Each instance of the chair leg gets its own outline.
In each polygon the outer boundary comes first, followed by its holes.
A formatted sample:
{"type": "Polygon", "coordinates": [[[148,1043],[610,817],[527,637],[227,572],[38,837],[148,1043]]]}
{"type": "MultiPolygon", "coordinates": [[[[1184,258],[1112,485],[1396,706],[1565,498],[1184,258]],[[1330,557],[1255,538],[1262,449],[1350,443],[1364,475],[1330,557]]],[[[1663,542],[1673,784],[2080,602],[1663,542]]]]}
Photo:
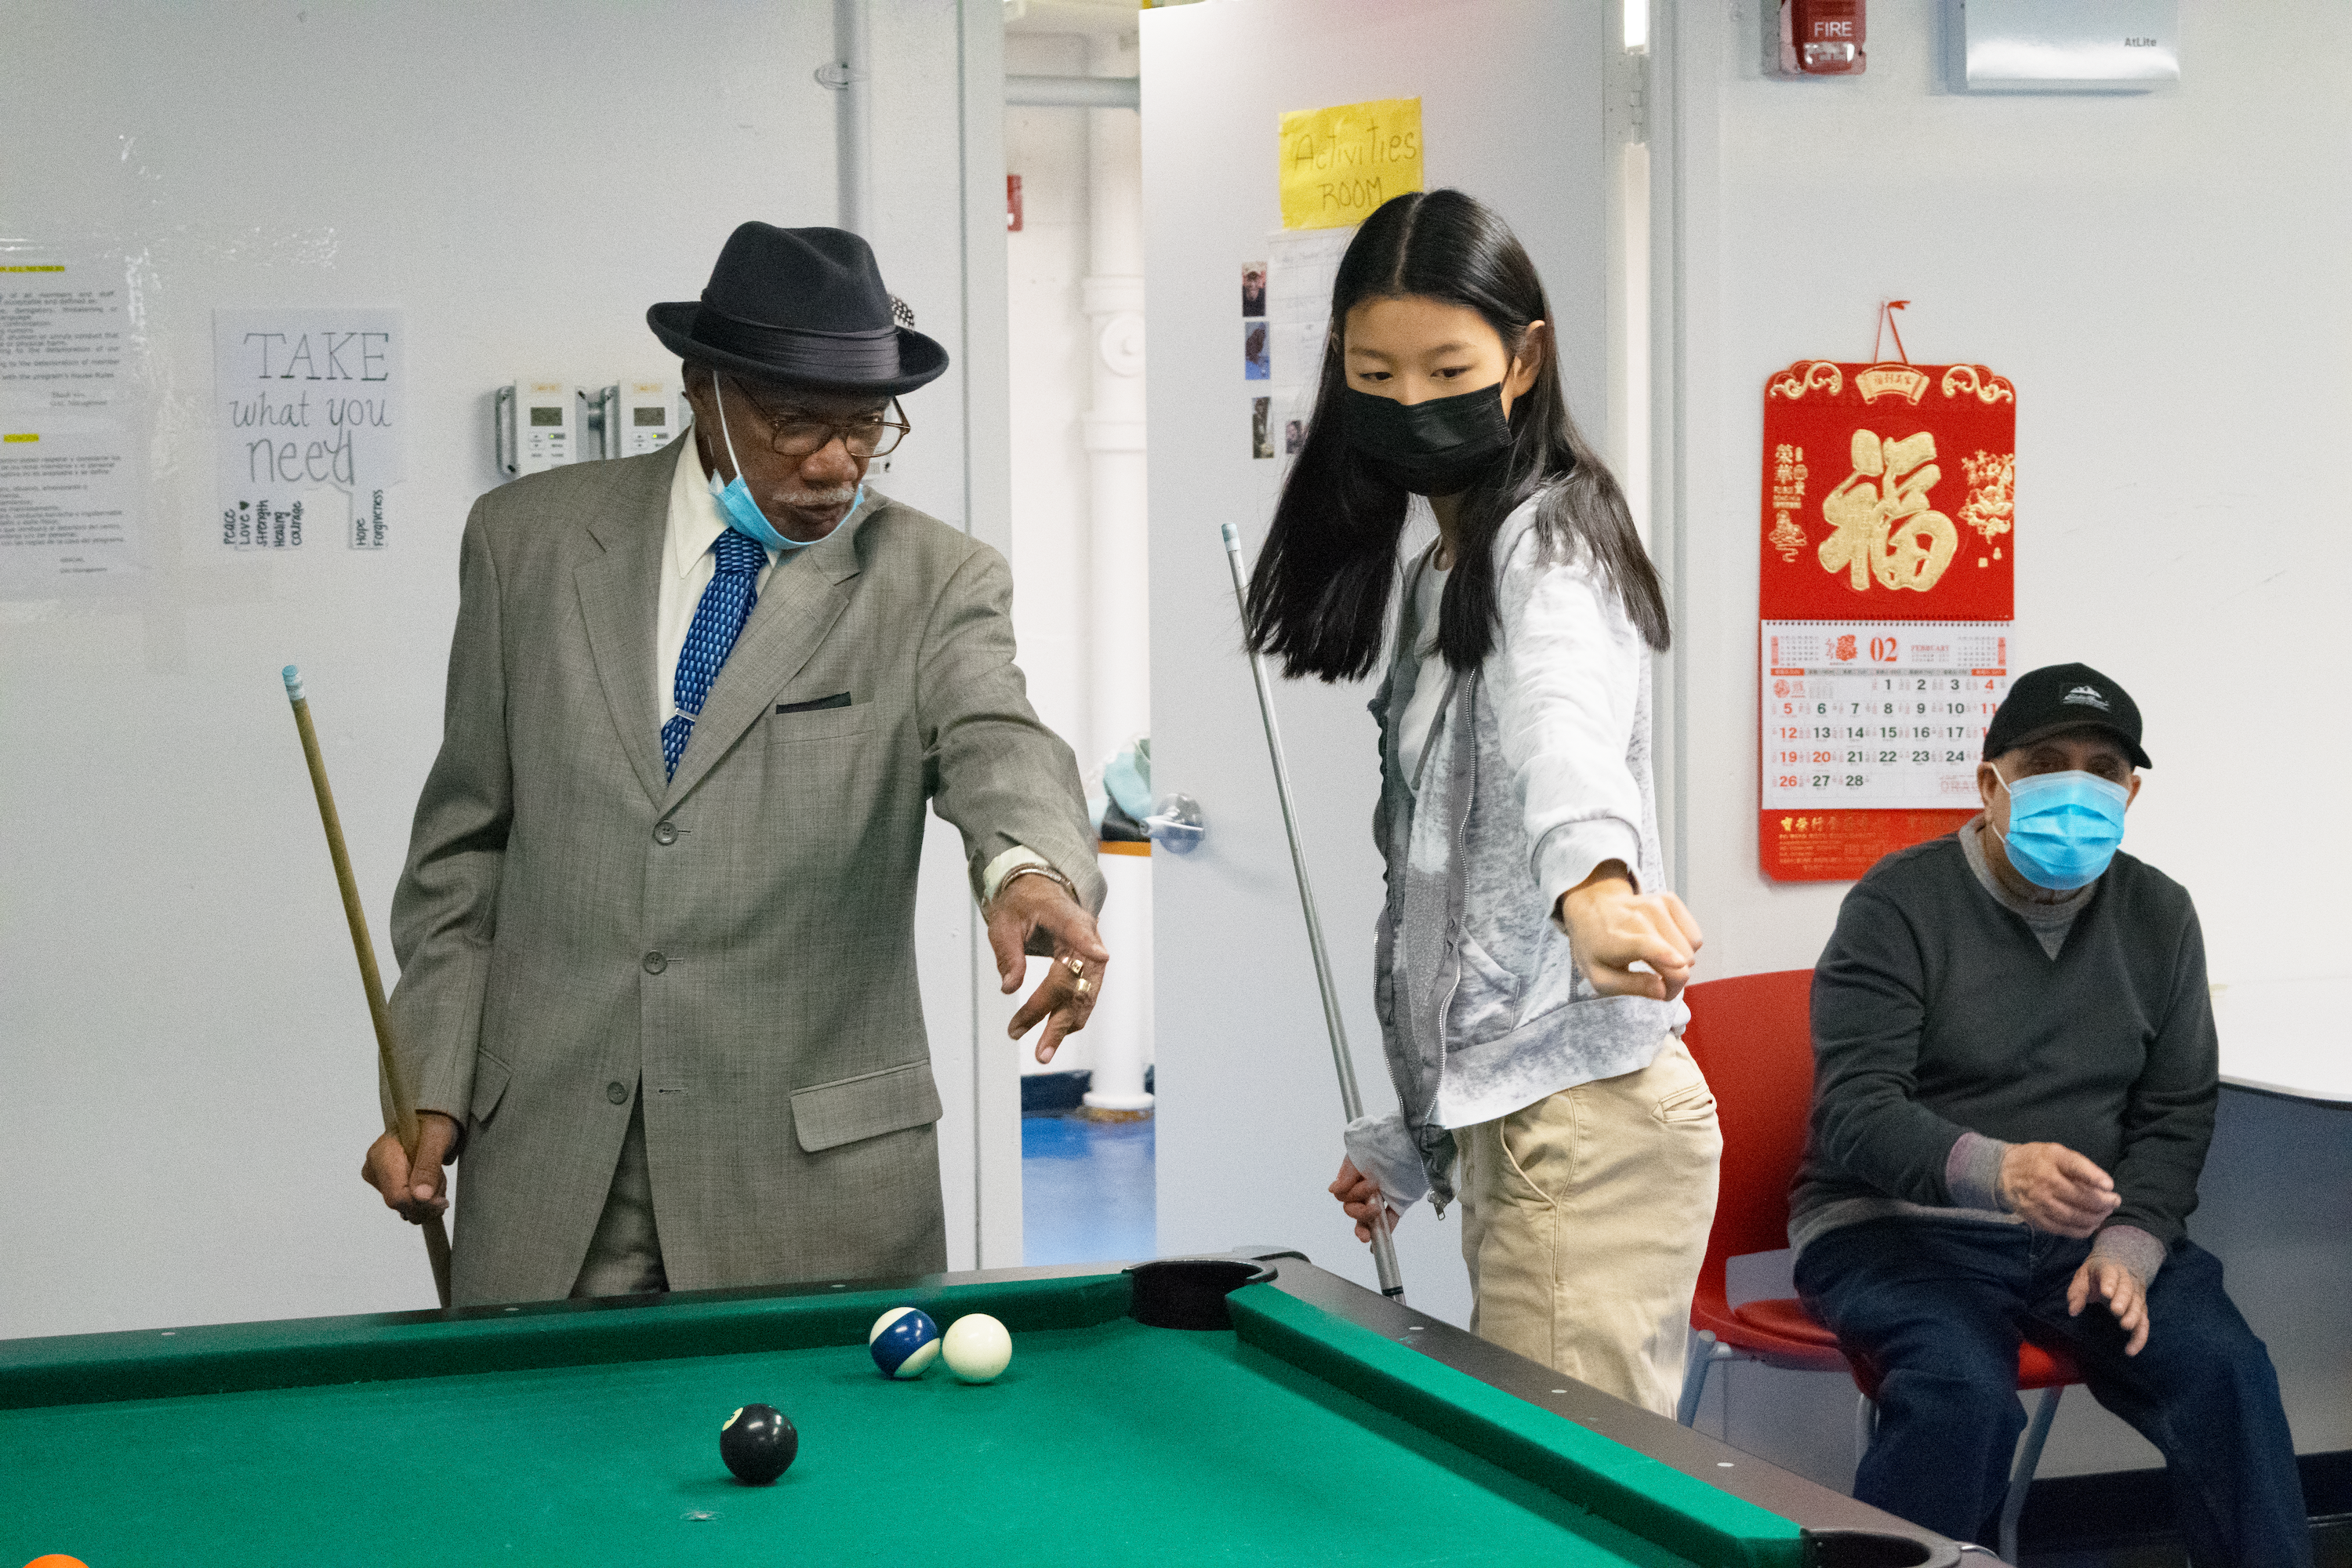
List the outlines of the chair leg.
{"type": "Polygon", "coordinates": [[[1858,1470],[1865,1456],[1877,1426],[1878,1409],[1874,1400],[1867,1394],[1858,1394],[1854,1432],[1854,1447],[1855,1463],[1858,1470]]]}
{"type": "Polygon", "coordinates": [[[1730,1359],[1735,1353],[1710,1333],[1703,1332],[1695,1339],[1686,1359],[1685,1373],[1675,1419],[1684,1426],[1692,1426],[1695,1423],[1711,1365],[1716,1362],[1730,1359]]]}
{"type": "Polygon", "coordinates": [[[2018,1528],[2021,1513],[2063,1390],[2060,1385],[2042,1390],[2016,1458],[2000,1519],[1999,1544],[2002,1560],[2014,1565],[2018,1561],[2018,1528]]]}

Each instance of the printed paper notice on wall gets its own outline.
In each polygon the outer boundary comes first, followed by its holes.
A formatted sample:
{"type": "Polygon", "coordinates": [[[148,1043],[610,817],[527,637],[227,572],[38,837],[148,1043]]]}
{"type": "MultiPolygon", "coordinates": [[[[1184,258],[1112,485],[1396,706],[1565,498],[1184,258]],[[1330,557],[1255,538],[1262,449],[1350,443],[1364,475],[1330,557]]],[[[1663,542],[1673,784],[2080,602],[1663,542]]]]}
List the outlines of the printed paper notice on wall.
{"type": "Polygon", "coordinates": [[[1953,830],[1977,809],[1974,773],[1987,723],[2013,668],[2015,387],[1982,365],[1801,360],[1767,382],[1761,486],[1759,864],[1775,879],[1856,879],[1886,852],[1953,830]]]}
{"type": "Polygon", "coordinates": [[[404,478],[404,385],[402,313],[394,310],[265,309],[215,311],[221,542],[238,550],[286,550],[339,536],[352,548],[383,549],[391,534],[387,490],[404,478]]]}
{"type": "Polygon", "coordinates": [[[1356,226],[1393,195],[1423,189],[1421,100],[1412,98],[1376,100],[1328,108],[1285,112],[1280,122],[1280,201],[1284,229],[1343,227],[1356,226]]]}
{"type": "Polygon", "coordinates": [[[135,466],[121,426],[110,421],[52,415],[32,421],[0,411],[0,599],[49,598],[70,593],[121,591],[136,581],[140,552],[135,466]]]}
{"type": "Polygon", "coordinates": [[[0,240],[0,408],[52,412],[106,409],[119,401],[124,352],[125,311],[122,267],[118,262],[89,255],[62,253],[0,240]]]}

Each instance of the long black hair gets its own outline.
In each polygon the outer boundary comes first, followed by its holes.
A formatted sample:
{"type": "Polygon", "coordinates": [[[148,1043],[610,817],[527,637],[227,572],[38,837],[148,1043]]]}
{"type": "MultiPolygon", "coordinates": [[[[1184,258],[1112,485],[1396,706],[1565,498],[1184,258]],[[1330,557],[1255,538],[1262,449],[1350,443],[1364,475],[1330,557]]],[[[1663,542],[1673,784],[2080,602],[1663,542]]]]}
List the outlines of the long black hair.
{"type": "MultiPolygon", "coordinates": [[[[1524,248],[1497,214],[1461,191],[1443,189],[1396,196],[1374,211],[1349,247],[1334,279],[1330,332],[1306,441],[1288,476],[1249,588],[1249,643],[1253,650],[1278,657],[1286,676],[1316,675],[1328,682],[1363,677],[1379,659],[1409,495],[1349,451],[1343,434],[1344,337],[1348,311],[1369,299],[1424,297],[1477,310],[1515,357],[1526,348],[1531,323],[1553,321],[1539,277],[1524,248]]],[[[1535,522],[1543,549],[1586,556],[1653,649],[1670,645],[1668,616],[1657,574],[1639,539],[1621,489],[1570,417],[1554,349],[1544,353],[1532,387],[1511,408],[1512,447],[1463,497],[1454,543],[1454,564],[1442,599],[1438,647],[1454,669],[1473,669],[1491,652],[1498,618],[1493,544],[1512,510],[1540,492],[1535,522]]]]}

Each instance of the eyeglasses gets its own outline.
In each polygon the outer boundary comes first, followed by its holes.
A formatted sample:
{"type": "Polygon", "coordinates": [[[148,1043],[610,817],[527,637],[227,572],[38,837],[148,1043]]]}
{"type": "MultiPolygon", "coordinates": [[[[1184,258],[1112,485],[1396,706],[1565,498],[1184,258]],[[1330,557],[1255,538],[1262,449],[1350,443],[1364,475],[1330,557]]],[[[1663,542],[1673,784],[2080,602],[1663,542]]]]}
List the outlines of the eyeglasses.
{"type": "Polygon", "coordinates": [[[801,460],[816,453],[838,438],[851,456],[863,459],[889,455],[912,428],[895,397],[887,411],[874,411],[839,419],[824,419],[793,407],[771,408],[742,388],[739,381],[737,389],[768,426],[770,448],[782,457],[801,460]]]}

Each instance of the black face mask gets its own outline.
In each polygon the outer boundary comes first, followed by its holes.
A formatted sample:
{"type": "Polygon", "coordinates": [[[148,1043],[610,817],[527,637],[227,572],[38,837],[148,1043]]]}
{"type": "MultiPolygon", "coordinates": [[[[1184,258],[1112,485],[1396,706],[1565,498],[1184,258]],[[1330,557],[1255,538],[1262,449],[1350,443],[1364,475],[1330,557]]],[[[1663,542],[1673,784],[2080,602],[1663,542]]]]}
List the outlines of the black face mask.
{"type": "Polygon", "coordinates": [[[1351,387],[1343,388],[1343,428],[1348,446],[1383,476],[1410,491],[1426,496],[1453,495],[1469,489],[1512,444],[1512,434],[1501,404],[1501,383],[1474,391],[1408,405],[1351,387]]]}

